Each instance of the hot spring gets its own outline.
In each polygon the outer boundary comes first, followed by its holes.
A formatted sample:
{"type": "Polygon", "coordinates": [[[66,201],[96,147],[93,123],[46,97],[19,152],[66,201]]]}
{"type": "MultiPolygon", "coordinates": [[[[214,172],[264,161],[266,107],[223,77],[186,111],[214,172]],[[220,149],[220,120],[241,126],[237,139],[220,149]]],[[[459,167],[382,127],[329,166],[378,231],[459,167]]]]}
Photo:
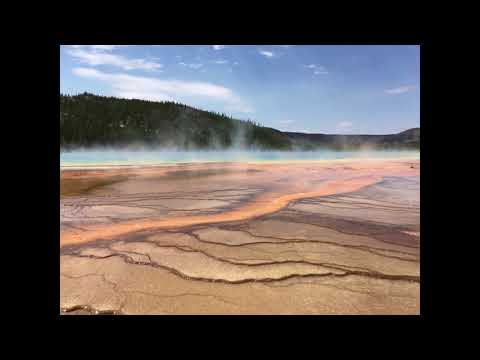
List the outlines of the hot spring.
{"type": "Polygon", "coordinates": [[[229,162],[286,162],[332,160],[355,159],[387,159],[404,158],[419,159],[420,155],[419,151],[390,151],[386,150],[378,151],[337,151],[327,150],[305,151],[202,151],[150,150],[103,150],[83,150],[65,151],[60,153],[60,168],[74,168],[118,166],[172,165],[179,163],[229,162]]]}

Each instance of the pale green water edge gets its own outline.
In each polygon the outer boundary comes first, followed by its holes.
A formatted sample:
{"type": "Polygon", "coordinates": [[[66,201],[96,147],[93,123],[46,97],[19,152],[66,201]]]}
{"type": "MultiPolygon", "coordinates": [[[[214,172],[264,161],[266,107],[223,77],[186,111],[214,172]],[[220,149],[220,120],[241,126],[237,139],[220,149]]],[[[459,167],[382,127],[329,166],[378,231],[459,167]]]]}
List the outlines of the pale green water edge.
{"type": "Polygon", "coordinates": [[[96,168],[126,166],[150,166],[159,165],[163,166],[187,163],[237,162],[247,162],[252,163],[320,161],[359,159],[405,159],[420,160],[420,151],[331,151],[327,150],[298,152],[276,151],[155,151],[135,151],[113,150],[99,151],[79,150],[81,151],[60,152],[60,167],[65,169],[74,168],[96,168]]]}

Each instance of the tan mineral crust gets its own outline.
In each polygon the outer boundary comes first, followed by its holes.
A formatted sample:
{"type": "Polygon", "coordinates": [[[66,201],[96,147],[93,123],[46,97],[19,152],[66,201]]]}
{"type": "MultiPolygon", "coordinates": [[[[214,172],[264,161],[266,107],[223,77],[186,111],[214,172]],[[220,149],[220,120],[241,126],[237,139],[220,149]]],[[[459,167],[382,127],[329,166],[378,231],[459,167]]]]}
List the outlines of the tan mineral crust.
{"type": "Polygon", "coordinates": [[[372,160],[351,160],[263,163],[213,163],[86,170],[61,170],[60,226],[60,314],[210,314],[420,314],[420,247],[419,160],[406,159],[372,160]]]}

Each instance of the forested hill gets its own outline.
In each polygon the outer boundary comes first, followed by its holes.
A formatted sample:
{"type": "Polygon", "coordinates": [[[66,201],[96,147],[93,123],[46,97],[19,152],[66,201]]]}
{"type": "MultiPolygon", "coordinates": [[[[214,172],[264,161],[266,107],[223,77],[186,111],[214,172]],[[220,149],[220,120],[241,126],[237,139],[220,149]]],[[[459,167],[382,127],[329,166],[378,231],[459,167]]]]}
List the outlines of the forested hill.
{"type": "Polygon", "coordinates": [[[248,121],[237,120],[222,114],[200,110],[174,102],[156,102],[105,97],[84,93],[76,96],[60,95],[60,137],[61,149],[68,149],[78,147],[109,146],[160,146],[184,149],[222,149],[232,147],[256,149],[307,150],[319,148],[342,149],[356,149],[366,146],[385,149],[419,149],[420,139],[420,128],[410,129],[401,133],[389,135],[335,135],[283,132],[248,121]]]}
{"type": "Polygon", "coordinates": [[[372,148],[381,149],[420,149],[420,128],[413,128],[396,134],[380,135],[345,135],[323,134],[312,134],[289,132],[284,132],[290,139],[293,146],[299,146],[303,148],[314,148],[319,146],[324,147],[338,149],[372,148]]]}
{"type": "Polygon", "coordinates": [[[98,146],[146,145],[157,146],[167,146],[188,149],[241,147],[265,149],[291,149],[291,143],[288,137],[278,130],[263,127],[251,121],[243,121],[234,119],[225,115],[196,109],[182,104],[171,102],[155,102],[140,100],[119,99],[112,97],[104,97],[86,93],[75,96],[60,95],[60,142],[62,148],[98,146]]]}

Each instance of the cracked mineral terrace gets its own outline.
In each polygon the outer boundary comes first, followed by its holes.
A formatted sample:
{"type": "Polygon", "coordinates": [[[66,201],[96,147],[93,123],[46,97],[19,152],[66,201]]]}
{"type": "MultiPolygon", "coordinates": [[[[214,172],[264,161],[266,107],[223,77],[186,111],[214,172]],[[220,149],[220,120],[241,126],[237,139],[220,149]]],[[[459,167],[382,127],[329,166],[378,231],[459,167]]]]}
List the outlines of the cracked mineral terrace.
{"type": "Polygon", "coordinates": [[[420,282],[419,160],[369,160],[363,159],[281,163],[214,163],[142,168],[115,167],[101,170],[61,170],[60,287],[61,314],[419,314],[420,282]]]}

